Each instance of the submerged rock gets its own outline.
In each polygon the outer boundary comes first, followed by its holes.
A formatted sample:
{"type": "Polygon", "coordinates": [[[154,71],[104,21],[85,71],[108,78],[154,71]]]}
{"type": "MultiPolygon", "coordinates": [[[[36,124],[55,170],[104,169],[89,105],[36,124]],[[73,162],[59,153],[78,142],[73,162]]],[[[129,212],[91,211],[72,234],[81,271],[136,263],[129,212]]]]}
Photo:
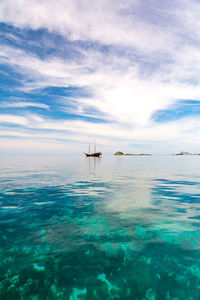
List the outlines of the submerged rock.
{"type": "Polygon", "coordinates": [[[39,272],[44,271],[45,271],[45,266],[41,265],[39,265],[36,263],[34,263],[33,266],[34,270],[39,272]]]}
{"type": "Polygon", "coordinates": [[[107,285],[107,286],[108,291],[109,295],[112,290],[117,291],[119,291],[119,288],[114,284],[113,284],[107,279],[105,274],[103,273],[98,275],[98,279],[103,282],[107,285]]]}
{"type": "Polygon", "coordinates": [[[83,299],[79,296],[83,296],[87,294],[87,292],[86,288],[81,289],[75,288],[73,288],[72,294],[70,296],[69,300],[72,300],[83,299]]]}

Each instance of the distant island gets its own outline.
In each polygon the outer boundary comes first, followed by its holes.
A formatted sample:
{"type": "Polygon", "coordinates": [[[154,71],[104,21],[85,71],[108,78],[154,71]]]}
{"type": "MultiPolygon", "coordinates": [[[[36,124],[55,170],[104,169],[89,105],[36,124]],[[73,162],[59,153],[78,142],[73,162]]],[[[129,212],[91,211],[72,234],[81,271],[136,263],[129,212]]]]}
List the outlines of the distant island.
{"type": "Polygon", "coordinates": [[[192,154],[188,152],[183,151],[181,152],[174,155],[192,155],[192,154]]]}
{"type": "Polygon", "coordinates": [[[151,154],[142,153],[138,154],[126,153],[120,152],[122,151],[118,151],[113,154],[116,156],[150,156],[151,154]]]}
{"type": "Polygon", "coordinates": [[[183,151],[181,152],[173,155],[179,156],[184,155],[200,155],[200,154],[194,154],[187,152],[183,151]]]}

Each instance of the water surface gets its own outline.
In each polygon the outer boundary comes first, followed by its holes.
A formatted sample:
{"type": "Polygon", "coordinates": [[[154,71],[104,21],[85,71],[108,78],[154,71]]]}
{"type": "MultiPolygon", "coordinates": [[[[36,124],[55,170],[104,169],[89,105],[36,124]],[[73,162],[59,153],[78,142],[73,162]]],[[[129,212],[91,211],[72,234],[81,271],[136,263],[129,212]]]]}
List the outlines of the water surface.
{"type": "Polygon", "coordinates": [[[73,157],[51,157],[1,158],[0,188],[0,299],[46,300],[57,299],[63,300],[88,299],[120,299],[157,300],[200,299],[200,235],[199,231],[200,219],[200,157],[196,156],[175,157],[171,156],[139,157],[125,157],[103,156],[99,158],[73,157]]]}

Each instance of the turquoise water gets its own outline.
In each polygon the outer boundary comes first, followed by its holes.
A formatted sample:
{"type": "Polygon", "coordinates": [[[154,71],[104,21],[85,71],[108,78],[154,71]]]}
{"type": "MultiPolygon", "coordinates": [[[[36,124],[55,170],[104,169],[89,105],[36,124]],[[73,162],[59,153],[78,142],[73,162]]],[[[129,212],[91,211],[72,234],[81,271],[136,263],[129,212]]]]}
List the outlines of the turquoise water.
{"type": "Polygon", "coordinates": [[[0,189],[0,299],[40,300],[111,299],[165,300],[192,299],[200,299],[200,157],[196,156],[172,157],[174,156],[130,157],[103,156],[99,158],[74,157],[65,157],[1,158],[0,189]]]}

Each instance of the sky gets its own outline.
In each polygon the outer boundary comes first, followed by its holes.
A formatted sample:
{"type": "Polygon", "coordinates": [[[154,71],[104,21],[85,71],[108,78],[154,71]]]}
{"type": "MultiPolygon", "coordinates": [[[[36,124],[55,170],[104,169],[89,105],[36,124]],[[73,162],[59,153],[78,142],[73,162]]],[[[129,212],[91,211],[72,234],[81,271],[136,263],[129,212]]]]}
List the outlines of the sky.
{"type": "Polygon", "coordinates": [[[107,153],[118,151],[137,153],[167,154],[185,151],[200,154],[200,4],[194,0],[122,0],[103,0],[99,1],[89,0],[0,0],[0,153],[63,153],[74,152],[81,153],[88,150],[88,141],[95,138],[97,142],[97,150],[107,153]]]}

